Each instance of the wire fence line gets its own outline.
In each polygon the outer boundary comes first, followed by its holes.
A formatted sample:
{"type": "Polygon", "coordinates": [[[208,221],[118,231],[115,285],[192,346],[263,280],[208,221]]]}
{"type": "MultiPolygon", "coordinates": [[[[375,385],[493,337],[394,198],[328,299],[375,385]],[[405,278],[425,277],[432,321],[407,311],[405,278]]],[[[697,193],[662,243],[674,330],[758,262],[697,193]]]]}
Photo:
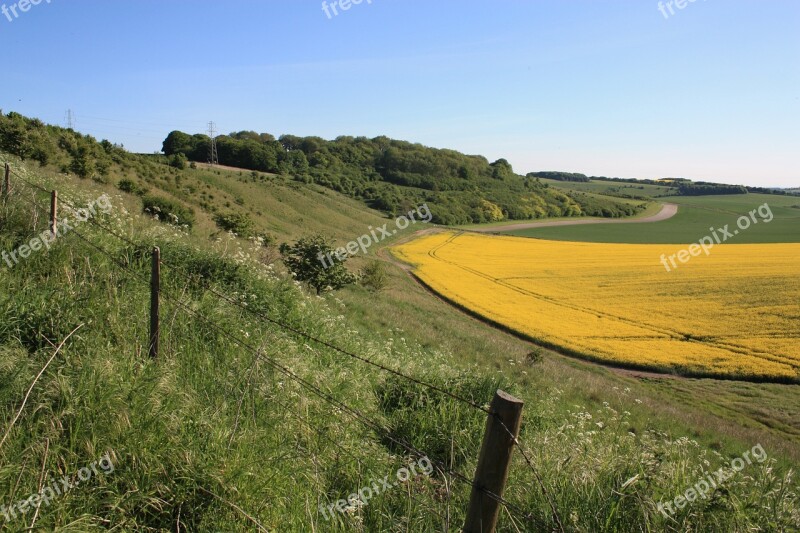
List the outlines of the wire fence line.
{"type": "MultiPolygon", "coordinates": [[[[490,498],[531,520],[531,515],[498,495],[482,487],[476,487],[471,480],[459,472],[453,470],[441,461],[434,459],[430,459],[429,454],[415,447],[404,439],[395,436],[379,422],[373,420],[361,411],[346,404],[335,398],[299,375],[273,358],[260,354],[254,345],[242,339],[200,314],[185,303],[174,298],[164,292],[165,297],[197,320],[204,323],[234,343],[264,359],[268,364],[330,405],[348,414],[353,418],[383,437],[404,449],[411,454],[421,458],[427,457],[444,472],[463,483],[480,491],[490,498]]],[[[92,242],[78,231],[73,231],[75,235],[90,246],[108,257],[113,263],[122,268],[129,268],[106,250],[92,242]]],[[[149,285],[149,281],[145,275],[138,275],[141,280],[149,285]]]]}
{"type": "MultiPolygon", "coordinates": [[[[492,414],[488,409],[468,399],[462,397],[435,385],[423,381],[339,347],[319,338],[242,304],[217,290],[210,284],[214,281],[201,276],[206,283],[204,288],[219,298],[257,317],[267,321],[283,329],[315,343],[399,377],[429,389],[440,393],[455,400],[463,403],[488,415],[492,414]]],[[[89,222],[129,245],[136,248],[141,246],[132,240],[115,232],[111,229],[92,218],[89,222]]],[[[160,263],[188,275],[186,270],[162,258],[160,263]]],[[[62,202],[74,209],[76,207],[68,202],[62,202]]],[[[43,191],[49,194],[48,190],[38,187],[43,191]]]]}
{"type": "MultiPolygon", "coordinates": [[[[441,461],[430,458],[428,454],[401,438],[394,435],[385,427],[362,412],[335,398],[273,358],[265,355],[263,351],[200,314],[178,298],[166,292],[161,292],[165,297],[186,314],[205,324],[255,356],[254,364],[263,359],[267,364],[328,404],[346,413],[355,420],[384,438],[415,456],[429,459],[443,475],[447,475],[479,491],[487,497],[504,506],[511,519],[534,524],[541,530],[548,529],[545,523],[530,512],[524,511],[514,504],[484,488],[475,486],[474,482],[459,472],[452,469],[441,461]]],[[[215,281],[200,275],[204,288],[219,299],[296,336],[307,340],[377,369],[438,393],[496,419],[507,433],[520,452],[535,478],[552,511],[552,517],[559,530],[565,531],[557,509],[530,456],[520,441],[499,417],[497,413],[471,400],[435,385],[393,369],[347,350],[242,304],[219,291],[211,284],[215,281]]],[[[96,244],[83,234],[73,229],[76,237],[106,257],[118,268],[149,285],[150,281],[147,275],[137,271],[121,261],[106,249],[96,244]]],[[[142,246],[91,217],[87,220],[103,232],[136,249],[142,246]]],[[[36,190],[49,195],[52,191],[33,182],[12,167],[11,174],[36,190]]],[[[329,440],[341,451],[346,451],[334,440],[296,414],[298,419],[319,435],[329,440]]],[[[162,259],[161,263],[179,272],[188,274],[182,267],[162,259]]],[[[47,212],[35,202],[19,195],[25,201],[39,211],[47,212]]],[[[60,198],[61,203],[72,209],[77,209],[75,205],[60,198]]]]}

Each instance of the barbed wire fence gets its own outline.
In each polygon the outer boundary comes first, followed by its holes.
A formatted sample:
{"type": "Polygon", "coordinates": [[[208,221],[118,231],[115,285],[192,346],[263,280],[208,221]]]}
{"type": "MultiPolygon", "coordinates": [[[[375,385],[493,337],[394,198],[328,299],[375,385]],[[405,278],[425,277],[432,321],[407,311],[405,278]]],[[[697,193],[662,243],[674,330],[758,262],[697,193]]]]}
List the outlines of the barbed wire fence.
{"type": "MultiPolygon", "coordinates": [[[[252,366],[262,362],[329,406],[347,415],[350,419],[406,452],[411,457],[429,460],[444,479],[455,480],[471,490],[470,507],[462,530],[466,532],[493,531],[501,508],[505,511],[516,529],[522,524],[533,526],[536,531],[565,531],[558,509],[532,459],[532,455],[519,439],[522,402],[499,390],[488,408],[470,399],[341,347],[234,299],[214,286],[215,280],[199,275],[203,288],[220,301],[269,324],[293,338],[314,344],[376,370],[426,389],[481,413],[487,417],[486,432],[474,479],[469,478],[396,434],[362,411],[335,397],[265,352],[266,339],[258,346],[201,314],[180,297],[165,290],[153,280],[156,264],[163,265],[184,276],[198,276],[197,272],[189,273],[179,265],[161,256],[159,248],[152,249],[156,258],[153,262],[154,272],[148,276],[122,260],[83,232],[73,228],[68,232],[106,258],[128,278],[138,280],[158,292],[152,297],[165,299],[184,315],[209,328],[252,355],[252,366]],[[518,449],[552,512],[549,522],[502,497],[511,462],[511,449],[518,449]],[[494,448],[507,444],[505,452],[494,448]],[[509,417],[508,406],[517,413],[509,417]]],[[[40,213],[50,213],[51,226],[57,218],[56,211],[59,202],[75,212],[80,208],[55,193],[30,179],[6,162],[0,198],[6,208],[10,200],[17,198],[34,208],[33,231],[37,230],[40,213]],[[34,192],[29,199],[22,191],[15,190],[17,179],[35,191],[51,197],[50,209],[41,207],[34,192]]],[[[276,403],[308,429],[327,441],[342,455],[360,462],[356,454],[299,415],[286,403],[273,398],[276,403]]],[[[112,237],[135,250],[142,249],[143,244],[121,234],[90,216],[87,221],[101,233],[112,237]]],[[[449,505],[450,485],[448,481],[448,503],[447,516],[436,513],[445,530],[449,530],[451,523],[449,505]]],[[[159,318],[150,316],[157,331],[151,329],[150,348],[160,334],[159,318]]],[[[231,442],[238,428],[234,426],[231,437],[231,442]]]]}

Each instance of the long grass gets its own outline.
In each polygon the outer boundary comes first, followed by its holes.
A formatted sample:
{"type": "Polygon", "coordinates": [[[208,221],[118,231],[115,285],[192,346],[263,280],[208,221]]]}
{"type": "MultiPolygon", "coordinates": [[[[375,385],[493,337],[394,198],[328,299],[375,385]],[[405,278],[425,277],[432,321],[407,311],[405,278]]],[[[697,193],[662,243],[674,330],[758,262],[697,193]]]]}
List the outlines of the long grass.
{"type": "MultiPolygon", "coordinates": [[[[517,452],[506,497],[514,507],[501,516],[500,531],[554,530],[559,521],[568,531],[789,531],[800,526],[794,479],[775,458],[753,466],[727,484],[714,501],[689,506],[669,521],[657,511],[657,502],[680,495],[703,466],[713,469],[739,452],[717,457],[689,439],[672,436],[654,427],[632,429],[641,406],[628,390],[605,391],[606,406],[576,405],[558,388],[531,392],[521,380],[453,354],[445,343],[421,343],[377,306],[358,323],[345,317],[351,312],[337,296],[316,297],[275,268],[255,263],[256,250],[239,240],[201,246],[189,236],[117,210],[101,221],[134,239],[134,247],[88,224],[1,274],[0,283],[0,433],[10,426],[28,389],[32,392],[0,451],[0,506],[19,502],[64,475],[76,482],[76,473],[108,453],[114,472],[98,474],[37,509],[0,523],[5,530],[124,531],[458,531],[464,516],[470,488],[438,469],[430,476],[419,476],[328,520],[322,510],[417,460],[397,440],[425,451],[436,463],[472,478],[486,415],[462,403],[376,369],[259,319],[252,309],[333,344],[485,405],[499,386],[527,400],[521,444],[532,459],[536,474],[517,452]],[[162,352],[156,361],[147,358],[149,248],[156,243],[163,251],[162,352]],[[321,391],[389,431],[390,439],[275,368],[280,364],[321,391]],[[81,326],[31,387],[58,345],[76,326],[81,326]],[[209,291],[209,286],[241,305],[231,305],[209,291]],[[528,522],[515,509],[532,513],[528,522]]],[[[14,196],[0,215],[0,250],[12,250],[45,228],[26,202],[14,196]]],[[[97,194],[76,187],[63,193],[77,204],[97,194]]],[[[514,359],[520,370],[535,373],[543,363],[514,359]]]]}

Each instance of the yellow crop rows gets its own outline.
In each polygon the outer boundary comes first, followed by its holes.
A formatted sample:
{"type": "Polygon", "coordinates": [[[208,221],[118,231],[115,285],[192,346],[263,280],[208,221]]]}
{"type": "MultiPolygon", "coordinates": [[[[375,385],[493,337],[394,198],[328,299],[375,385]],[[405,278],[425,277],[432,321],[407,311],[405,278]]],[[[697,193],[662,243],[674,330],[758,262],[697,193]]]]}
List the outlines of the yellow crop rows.
{"type": "Polygon", "coordinates": [[[800,277],[798,271],[800,244],[749,244],[716,246],[710,256],[700,256],[668,273],[658,259],[664,253],[673,253],[675,245],[578,243],[448,232],[430,234],[392,249],[399,258],[416,267],[415,274],[434,290],[471,311],[540,342],[580,356],[622,365],[692,374],[790,381],[800,381],[800,277]]]}

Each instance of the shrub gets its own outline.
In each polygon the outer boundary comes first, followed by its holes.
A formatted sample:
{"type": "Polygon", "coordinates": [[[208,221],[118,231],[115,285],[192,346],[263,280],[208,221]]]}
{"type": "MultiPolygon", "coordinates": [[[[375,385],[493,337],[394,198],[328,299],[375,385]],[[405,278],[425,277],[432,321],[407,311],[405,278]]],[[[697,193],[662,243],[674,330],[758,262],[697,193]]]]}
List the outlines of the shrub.
{"type": "Polygon", "coordinates": [[[378,260],[373,260],[364,268],[361,274],[361,284],[366,288],[374,292],[378,292],[386,288],[388,281],[388,277],[384,263],[378,260]]]}
{"type": "Polygon", "coordinates": [[[143,196],[147,193],[149,189],[145,187],[140,185],[132,180],[128,179],[123,179],[117,184],[118,189],[124,192],[135,194],[139,196],[143,196]]]}
{"type": "Polygon", "coordinates": [[[223,230],[228,232],[232,232],[241,237],[246,238],[250,237],[253,233],[254,223],[248,214],[244,213],[231,212],[231,213],[216,215],[215,220],[218,227],[223,230]]]}
{"type": "Polygon", "coordinates": [[[69,168],[72,172],[82,178],[88,178],[92,176],[96,169],[96,164],[94,158],[91,153],[91,149],[85,146],[80,146],[73,158],[69,168]]]}
{"type": "Polygon", "coordinates": [[[161,221],[176,225],[184,225],[192,228],[195,221],[195,216],[193,210],[167,198],[159,197],[151,195],[147,195],[142,198],[143,204],[143,212],[152,215],[161,221]]]}
{"type": "Polygon", "coordinates": [[[186,156],[182,153],[178,153],[173,155],[169,157],[168,164],[172,167],[182,170],[186,168],[188,160],[186,156]]]}
{"type": "Polygon", "coordinates": [[[276,242],[276,238],[274,235],[264,232],[260,232],[255,236],[258,241],[262,246],[266,248],[273,247],[276,242]]]}
{"type": "Polygon", "coordinates": [[[536,347],[535,349],[529,352],[526,356],[526,363],[530,365],[535,365],[541,363],[543,360],[543,349],[540,347],[536,347]]]}
{"type": "MultiPolygon", "coordinates": [[[[161,255],[170,266],[175,268],[175,273],[181,275],[169,277],[165,275],[164,280],[172,279],[176,283],[176,287],[183,287],[184,283],[188,282],[188,287],[199,290],[212,282],[235,290],[241,290],[248,285],[245,276],[245,269],[239,264],[222,257],[215,253],[203,250],[197,250],[180,243],[163,242],[159,244],[161,255]]],[[[145,270],[149,269],[152,246],[147,245],[138,245],[134,248],[126,249],[123,253],[131,263],[145,270]]]]}
{"type": "Polygon", "coordinates": [[[303,237],[295,243],[291,245],[285,243],[280,246],[280,251],[285,265],[297,280],[308,283],[319,294],[327,290],[336,290],[355,282],[356,278],[344,265],[345,260],[338,259],[333,252],[333,248],[324,237],[320,236],[303,237]],[[332,258],[332,264],[323,264],[323,259],[327,256],[332,258]]]}

